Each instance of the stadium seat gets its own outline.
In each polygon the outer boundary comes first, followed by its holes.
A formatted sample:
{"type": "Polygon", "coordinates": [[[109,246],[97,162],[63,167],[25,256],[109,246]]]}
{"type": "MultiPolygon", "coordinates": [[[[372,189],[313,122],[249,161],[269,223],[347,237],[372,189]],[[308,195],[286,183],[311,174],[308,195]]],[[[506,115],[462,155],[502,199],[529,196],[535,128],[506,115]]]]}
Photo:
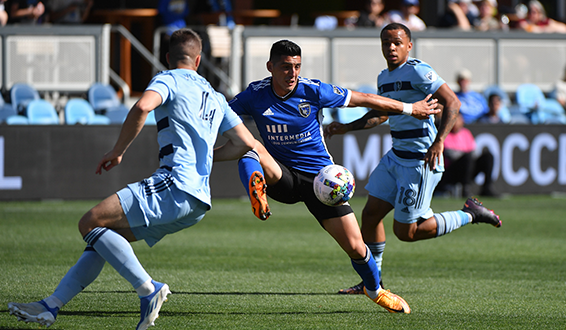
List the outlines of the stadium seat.
{"type": "Polygon", "coordinates": [[[536,85],[532,84],[522,84],[517,87],[516,94],[516,101],[519,106],[524,109],[528,112],[535,111],[539,107],[544,104],[546,98],[544,94],[540,88],[536,85]]]}
{"type": "Polygon", "coordinates": [[[555,99],[547,98],[543,105],[539,108],[537,112],[539,123],[544,124],[566,124],[566,116],[565,111],[561,104],[555,99]]]}
{"type": "Polygon", "coordinates": [[[128,110],[121,102],[118,97],[115,90],[110,85],[98,83],[95,83],[89,88],[88,93],[88,100],[97,114],[103,114],[107,111],[115,110],[120,108],[124,108],[128,110]]]}
{"type": "Polygon", "coordinates": [[[14,115],[9,117],[6,119],[6,124],[11,125],[28,125],[29,123],[28,118],[24,116],[18,115],[14,115]]]}
{"type": "Polygon", "coordinates": [[[30,101],[27,107],[27,117],[30,125],[55,125],[59,124],[59,118],[57,113],[55,109],[52,104],[42,99],[30,101]]]}
{"type": "Polygon", "coordinates": [[[7,118],[13,116],[17,115],[17,111],[9,104],[5,104],[2,97],[0,97],[0,123],[5,122],[7,118]]]}
{"type": "Polygon", "coordinates": [[[18,83],[13,85],[10,91],[10,94],[12,106],[19,114],[26,115],[26,108],[30,101],[40,99],[40,96],[37,90],[30,85],[23,83],[18,83]]]}
{"type": "Polygon", "coordinates": [[[126,107],[122,107],[118,106],[119,107],[112,107],[108,109],[107,110],[104,115],[108,118],[110,119],[110,124],[122,124],[125,120],[129,112],[129,111],[126,107]]]}
{"type": "Polygon", "coordinates": [[[92,107],[89,102],[83,99],[78,98],[74,98],[69,100],[66,104],[64,109],[65,115],[65,120],[66,124],[71,125],[77,124],[90,125],[106,125],[110,124],[110,120],[108,117],[101,115],[96,115],[92,107]]]}

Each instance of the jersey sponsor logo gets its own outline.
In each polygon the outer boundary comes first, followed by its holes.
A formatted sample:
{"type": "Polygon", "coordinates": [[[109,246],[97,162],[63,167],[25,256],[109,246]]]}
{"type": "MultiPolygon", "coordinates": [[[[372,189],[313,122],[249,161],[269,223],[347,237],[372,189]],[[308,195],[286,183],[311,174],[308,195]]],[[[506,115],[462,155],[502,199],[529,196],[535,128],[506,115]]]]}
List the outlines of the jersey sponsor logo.
{"type": "Polygon", "coordinates": [[[436,81],[438,78],[438,77],[434,71],[429,71],[425,76],[426,78],[432,82],[436,81]]]}
{"type": "Polygon", "coordinates": [[[280,125],[280,124],[278,125],[266,125],[266,129],[268,133],[286,133],[288,132],[288,128],[286,124],[280,125]]]}
{"type": "Polygon", "coordinates": [[[263,116],[269,116],[274,115],[273,111],[269,108],[263,112],[263,116]]]}
{"type": "Polygon", "coordinates": [[[306,118],[310,115],[311,111],[311,107],[309,103],[300,103],[298,106],[299,113],[300,113],[302,117],[306,118]]]}
{"type": "Polygon", "coordinates": [[[338,87],[333,85],[333,89],[334,93],[342,96],[344,95],[344,90],[342,90],[342,89],[338,87]]]}
{"type": "Polygon", "coordinates": [[[408,208],[409,207],[406,207],[404,208],[400,211],[407,213],[409,213],[410,212],[408,208]]]}

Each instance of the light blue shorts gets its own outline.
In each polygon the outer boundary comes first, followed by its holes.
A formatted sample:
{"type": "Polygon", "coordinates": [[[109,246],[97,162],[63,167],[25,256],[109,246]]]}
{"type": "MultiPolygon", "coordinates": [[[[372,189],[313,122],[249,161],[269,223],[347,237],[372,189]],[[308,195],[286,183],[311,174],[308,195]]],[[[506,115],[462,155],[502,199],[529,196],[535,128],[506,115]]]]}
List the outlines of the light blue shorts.
{"type": "Polygon", "coordinates": [[[154,245],[166,235],[171,234],[196,224],[203,218],[209,206],[189,194],[177,188],[170,173],[163,171],[158,171],[148,178],[140,182],[130,184],[117,193],[133,233],[138,240],[145,240],[150,247],[154,245]]]}
{"type": "Polygon", "coordinates": [[[390,203],[395,208],[394,215],[394,219],[399,222],[408,224],[416,222],[421,219],[427,219],[433,216],[433,211],[430,206],[434,190],[442,177],[442,172],[434,171],[430,171],[429,167],[425,168],[424,164],[419,166],[405,166],[396,161],[392,153],[387,153],[381,160],[378,165],[371,174],[365,187],[371,196],[375,197],[390,203]]]}

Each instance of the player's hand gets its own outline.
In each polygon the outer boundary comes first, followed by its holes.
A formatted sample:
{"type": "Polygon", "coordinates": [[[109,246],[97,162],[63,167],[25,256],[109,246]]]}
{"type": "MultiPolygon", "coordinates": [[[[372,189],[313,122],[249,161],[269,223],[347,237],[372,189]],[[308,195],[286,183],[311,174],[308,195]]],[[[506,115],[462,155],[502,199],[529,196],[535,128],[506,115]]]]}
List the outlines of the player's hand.
{"type": "Polygon", "coordinates": [[[337,122],[332,122],[324,128],[324,137],[330,139],[332,135],[339,134],[344,134],[348,132],[347,125],[337,122]]]}
{"type": "Polygon", "coordinates": [[[426,154],[424,159],[425,163],[425,169],[427,165],[429,167],[431,171],[436,169],[436,166],[439,160],[443,153],[444,147],[443,143],[442,143],[435,141],[428,150],[426,154]]]}
{"type": "Polygon", "coordinates": [[[104,155],[102,159],[99,163],[96,170],[95,174],[102,174],[102,168],[106,171],[108,171],[114,167],[120,164],[122,160],[122,155],[116,155],[112,150],[104,155]]]}
{"type": "Polygon", "coordinates": [[[441,112],[441,110],[437,109],[438,99],[431,99],[433,94],[429,94],[425,99],[415,103],[413,103],[413,111],[411,115],[413,117],[421,120],[424,119],[428,119],[430,115],[433,115],[441,112]]]}

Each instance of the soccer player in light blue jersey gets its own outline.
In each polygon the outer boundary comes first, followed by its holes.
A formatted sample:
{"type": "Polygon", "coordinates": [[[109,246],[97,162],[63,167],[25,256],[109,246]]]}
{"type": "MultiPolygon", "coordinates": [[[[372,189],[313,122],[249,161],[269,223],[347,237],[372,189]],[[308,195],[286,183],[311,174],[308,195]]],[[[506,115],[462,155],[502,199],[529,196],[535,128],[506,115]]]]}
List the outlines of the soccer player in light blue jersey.
{"type": "Polygon", "coordinates": [[[249,194],[254,214],[264,221],[270,214],[266,194],[274,200],[288,204],[303,202],[325,230],[334,238],[351,259],[353,266],[365,283],[367,296],[390,312],[410,313],[410,309],[407,303],[400,297],[380,288],[378,271],[369,251],[362,238],[358,223],[349,204],[333,207],[322,204],[316,197],[313,190],[313,179],[319,170],[334,162],[326,147],[322,133],[322,108],[327,107],[361,106],[400,113],[404,111],[422,119],[438,112],[435,101],[425,95],[411,105],[375,95],[355,92],[317,80],[300,77],[301,61],[301,48],[290,40],[281,40],[272,45],[267,68],[271,76],[260,81],[252,82],[247,89],[230,101],[230,105],[237,114],[251,116],[254,120],[264,143],[257,142],[254,150],[246,153],[239,163],[240,177],[249,194]]]}
{"type": "Polygon", "coordinates": [[[107,198],[86,213],[79,222],[79,231],[88,245],[77,262],[65,275],[52,295],[40,301],[26,304],[8,303],[9,311],[21,321],[39,323],[48,327],[54,322],[59,309],[95,280],[107,262],[133,286],[140,298],[141,317],[136,329],[146,329],[153,324],[163,303],[170,292],[167,284],[154,281],[141,265],[129,243],[143,239],[151,247],[167,235],[191,226],[199,222],[211,207],[209,181],[213,161],[237,159],[254,146],[255,140],[237,115],[232,111],[223,95],[214,91],[210,84],[196,72],[200,63],[202,46],[201,38],[189,28],[175,31],[170,39],[168,58],[170,70],[158,73],[128,114],[114,148],[103,156],[96,170],[97,175],[110,170],[121,163],[124,153],[143,127],[148,113],[153,110],[157,121],[160,167],[150,177],[130,185],[107,198]],[[212,151],[219,132],[228,138],[228,143],[212,151]]]}
{"type": "MultiPolygon", "coordinates": [[[[439,213],[434,213],[430,206],[434,190],[440,180],[444,170],[443,163],[444,140],[454,124],[459,111],[460,103],[456,95],[428,64],[408,56],[412,46],[410,30],[402,24],[392,23],[383,28],[381,32],[382,51],[389,67],[378,75],[378,94],[406,102],[413,102],[431,93],[438,100],[442,113],[441,121],[438,131],[434,123],[434,118],[419,119],[394,113],[372,110],[361,118],[349,124],[332,123],[326,127],[325,136],[329,137],[335,134],[343,134],[350,131],[374,127],[389,119],[393,144],[392,148],[381,160],[370,176],[366,188],[369,193],[367,202],[362,213],[362,234],[365,242],[371,250],[378,269],[381,269],[382,257],[385,246],[385,233],[382,220],[394,208],[394,233],[400,240],[410,242],[439,237],[469,223],[487,223],[497,227],[501,226],[499,216],[487,209],[475,198],[470,198],[466,201],[463,210],[439,213]]],[[[364,282],[338,292],[358,295],[363,293],[364,282]]]]}

